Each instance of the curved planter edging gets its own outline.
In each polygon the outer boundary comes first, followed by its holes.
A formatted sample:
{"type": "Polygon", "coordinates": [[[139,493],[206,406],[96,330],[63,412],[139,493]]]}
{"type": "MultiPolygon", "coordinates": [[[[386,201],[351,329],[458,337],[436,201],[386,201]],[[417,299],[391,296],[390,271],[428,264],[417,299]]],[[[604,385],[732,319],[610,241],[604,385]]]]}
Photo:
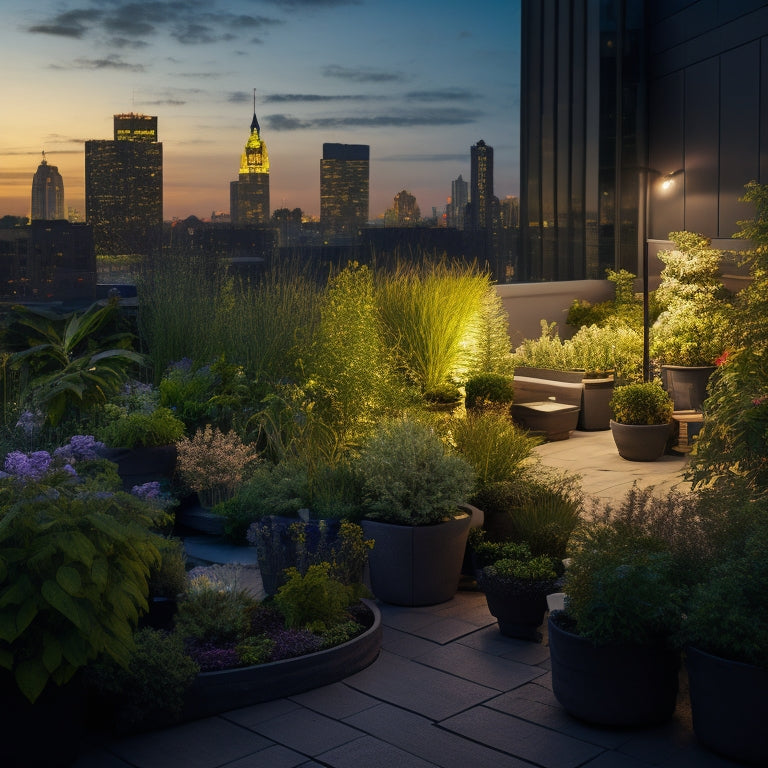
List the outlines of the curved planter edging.
{"type": "Polygon", "coordinates": [[[610,420],[610,427],[619,455],[623,458],[632,461],[655,461],[664,455],[673,427],[673,423],[649,425],[623,424],[610,420]]]}
{"type": "Polygon", "coordinates": [[[383,602],[406,606],[434,605],[451,600],[457,591],[472,517],[465,513],[444,522],[433,525],[414,526],[394,524],[368,520],[360,521],[365,537],[374,539],[375,544],[369,555],[371,588],[374,595],[383,602]]]}
{"type": "Polygon", "coordinates": [[[768,690],[768,670],[715,656],[690,646],[686,651],[686,666],[688,670],[693,727],[697,738],[704,746],[733,760],[766,766],[768,762],[768,700],[765,695],[768,690]]]}
{"type": "Polygon", "coordinates": [[[659,647],[620,645],[596,646],[589,640],[565,630],[549,614],[548,627],[553,692],[558,701],[571,715],[590,723],[608,726],[632,726],[659,723],[671,717],[676,707],[680,661],[680,653],[675,650],[659,647]]]}
{"type": "Polygon", "coordinates": [[[373,601],[362,599],[373,615],[373,623],[365,632],[343,644],[311,654],[260,665],[211,672],[199,673],[186,695],[182,719],[186,721],[210,716],[226,711],[293,695],[339,681],[365,668],[375,661],[379,654],[382,642],[381,613],[373,601]]]}

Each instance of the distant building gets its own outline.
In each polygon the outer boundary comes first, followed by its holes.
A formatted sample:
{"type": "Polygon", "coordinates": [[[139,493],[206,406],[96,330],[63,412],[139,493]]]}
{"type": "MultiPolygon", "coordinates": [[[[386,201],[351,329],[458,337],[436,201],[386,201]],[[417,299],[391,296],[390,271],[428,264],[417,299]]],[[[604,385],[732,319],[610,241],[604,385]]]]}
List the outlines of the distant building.
{"type": "Polygon", "coordinates": [[[64,186],[62,177],[56,166],[48,165],[43,151],[43,159],[33,177],[31,196],[31,220],[65,220],[64,186]]]}
{"type": "Polygon", "coordinates": [[[324,239],[328,242],[351,241],[357,238],[359,230],[367,223],[369,217],[370,149],[368,145],[350,145],[334,143],[324,143],[320,171],[320,220],[324,239]]]}
{"type": "Polygon", "coordinates": [[[484,230],[489,231],[493,229],[498,202],[494,197],[493,168],[493,148],[487,145],[485,141],[481,140],[471,147],[471,169],[469,215],[468,228],[475,230],[484,230]]]}
{"type": "Polygon", "coordinates": [[[393,207],[386,212],[385,217],[386,225],[399,227],[404,226],[415,226],[421,221],[421,212],[414,195],[405,190],[403,190],[396,194],[393,201],[393,207]]]}
{"type": "Polygon", "coordinates": [[[82,223],[71,223],[64,220],[36,220],[28,226],[0,229],[0,298],[15,301],[90,301],[95,297],[96,283],[96,261],[91,227],[82,223]]]}
{"type": "Polygon", "coordinates": [[[163,216],[163,168],[162,143],[157,142],[157,117],[131,113],[114,115],[114,140],[90,140],[85,142],[85,176],[86,222],[92,226],[96,253],[102,255],[135,254],[145,256],[156,256],[161,249],[163,216]]]}
{"type": "Polygon", "coordinates": [[[250,128],[250,133],[241,157],[238,180],[230,182],[230,214],[233,227],[248,227],[266,225],[270,219],[269,172],[270,168],[266,143],[262,140],[254,104],[254,112],[250,128]]]}
{"type": "Polygon", "coordinates": [[[458,229],[464,229],[466,211],[469,200],[469,184],[460,176],[451,182],[451,198],[446,210],[447,226],[458,229]]]}

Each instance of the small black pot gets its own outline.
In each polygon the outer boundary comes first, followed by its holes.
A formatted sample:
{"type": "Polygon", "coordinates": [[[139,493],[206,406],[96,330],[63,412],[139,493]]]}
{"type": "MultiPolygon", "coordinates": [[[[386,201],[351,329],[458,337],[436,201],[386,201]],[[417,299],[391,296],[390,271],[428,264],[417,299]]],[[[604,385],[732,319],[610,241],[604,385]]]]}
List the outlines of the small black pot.
{"type": "Polygon", "coordinates": [[[562,706],[573,716],[594,724],[610,726],[636,726],[662,722],[672,716],[676,705],[680,659],[680,651],[659,646],[619,645],[595,646],[590,640],[568,631],[558,624],[558,613],[550,614],[548,626],[553,693],[562,706]]]}
{"type": "Polygon", "coordinates": [[[524,583],[490,577],[479,571],[477,575],[478,586],[485,594],[490,613],[497,619],[500,633],[506,636],[540,643],[542,637],[538,627],[542,625],[547,608],[546,595],[557,591],[556,581],[524,583]]]}
{"type": "Polygon", "coordinates": [[[705,746],[731,759],[763,766],[768,765],[768,700],[765,695],[768,690],[768,670],[715,656],[690,646],[686,652],[686,665],[689,677],[691,708],[694,731],[699,741],[705,746]]]}

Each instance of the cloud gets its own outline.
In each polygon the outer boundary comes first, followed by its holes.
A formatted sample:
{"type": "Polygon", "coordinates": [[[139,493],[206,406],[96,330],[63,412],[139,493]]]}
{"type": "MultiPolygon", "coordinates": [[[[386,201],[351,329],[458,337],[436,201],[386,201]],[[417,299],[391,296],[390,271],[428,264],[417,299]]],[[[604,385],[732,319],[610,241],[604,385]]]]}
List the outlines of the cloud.
{"type": "Polygon", "coordinates": [[[402,73],[381,71],[367,68],[349,68],[336,65],[328,65],[322,69],[322,74],[327,77],[363,83],[402,82],[406,81],[408,77],[402,73]]]}
{"type": "Polygon", "coordinates": [[[420,110],[416,112],[392,112],[380,115],[300,118],[286,114],[271,114],[264,117],[262,123],[271,130],[282,131],[317,129],[348,128],[367,127],[373,128],[382,127],[402,128],[467,124],[475,122],[480,113],[467,110],[445,110],[435,109],[433,110],[420,110]]]}
{"type": "Polygon", "coordinates": [[[118,70],[138,72],[143,72],[146,68],[140,64],[132,64],[123,60],[117,56],[113,55],[105,58],[90,59],[80,58],[74,59],[68,66],[62,65],[50,65],[54,69],[72,69],[95,70],[118,70]]]}
{"type": "Polygon", "coordinates": [[[362,95],[333,95],[311,94],[269,94],[262,101],[265,103],[276,103],[299,102],[310,103],[340,101],[359,101],[368,100],[373,97],[362,95]]]}
{"type": "Polygon", "coordinates": [[[480,96],[478,93],[469,89],[459,88],[443,88],[429,91],[412,91],[405,94],[406,99],[414,101],[428,102],[443,101],[463,101],[476,99],[480,96]]]}
{"type": "Polygon", "coordinates": [[[29,26],[27,31],[34,34],[43,34],[80,39],[86,34],[89,28],[86,22],[97,22],[101,15],[100,11],[79,9],[61,13],[57,15],[48,23],[29,26]]]}
{"type": "Polygon", "coordinates": [[[277,7],[289,9],[304,8],[327,8],[354,5],[362,5],[361,0],[266,0],[277,7]]]}
{"type": "Polygon", "coordinates": [[[89,0],[94,7],[65,11],[42,23],[29,26],[26,30],[31,33],[55,35],[81,39],[88,37],[102,38],[100,42],[116,47],[144,47],[149,38],[163,33],[185,45],[195,45],[229,41],[248,35],[252,43],[253,31],[285,23],[281,20],[265,16],[222,11],[218,13],[209,1],[194,0],[114,0],[107,5],[97,0],[89,0]]]}

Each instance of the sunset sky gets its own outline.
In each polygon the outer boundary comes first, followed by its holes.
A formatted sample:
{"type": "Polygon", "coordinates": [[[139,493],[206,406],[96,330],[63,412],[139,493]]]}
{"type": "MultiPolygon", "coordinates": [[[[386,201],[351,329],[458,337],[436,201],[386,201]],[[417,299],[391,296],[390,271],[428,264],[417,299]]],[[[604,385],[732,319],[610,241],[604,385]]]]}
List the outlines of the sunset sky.
{"type": "Polygon", "coordinates": [[[0,129],[0,215],[30,215],[31,180],[45,150],[49,164],[57,166],[64,179],[66,205],[84,214],[84,140],[113,138],[113,114],[132,111],[157,116],[164,157],[164,217],[210,216],[212,211],[229,211],[229,182],[236,179],[253,112],[253,88],[256,92],[256,111],[269,153],[271,208],[298,207],[310,214],[319,214],[319,169],[323,141],[371,145],[371,218],[381,215],[402,188],[414,193],[424,215],[445,204],[455,177],[470,178],[470,147],[482,138],[495,149],[495,195],[519,194],[519,0],[490,0],[474,3],[445,0],[103,0],[44,0],[31,4],[0,0],[0,47],[4,64],[0,129]]]}

